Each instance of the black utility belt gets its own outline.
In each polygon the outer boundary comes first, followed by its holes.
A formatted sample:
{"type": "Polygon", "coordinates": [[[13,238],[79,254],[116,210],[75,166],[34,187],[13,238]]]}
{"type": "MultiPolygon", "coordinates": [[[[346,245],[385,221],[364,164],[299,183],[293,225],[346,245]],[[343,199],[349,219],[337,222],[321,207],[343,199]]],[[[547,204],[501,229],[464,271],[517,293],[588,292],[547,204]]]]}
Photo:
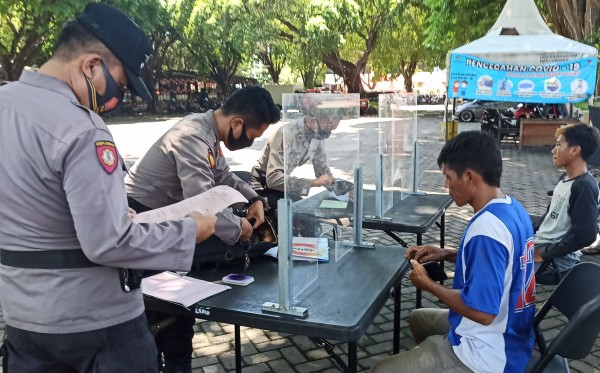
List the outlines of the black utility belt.
{"type": "Polygon", "coordinates": [[[7,266],[20,268],[43,269],[62,269],[83,268],[101,266],[98,264],[94,263],[87,258],[82,250],[75,249],[69,250],[55,250],[33,251],[17,251],[0,249],[0,263],[7,266]]]}
{"type": "MultiPolygon", "coordinates": [[[[25,251],[17,251],[0,249],[0,263],[3,265],[20,268],[39,269],[70,269],[95,267],[102,266],[89,260],[85,255],[82,250],[77,249],[63,250],[25,251]]],[[[127,292],[140,287],[142,278],[142,271],[129,269],[119,269],[119,277],[122,289],[127,292]]]]}

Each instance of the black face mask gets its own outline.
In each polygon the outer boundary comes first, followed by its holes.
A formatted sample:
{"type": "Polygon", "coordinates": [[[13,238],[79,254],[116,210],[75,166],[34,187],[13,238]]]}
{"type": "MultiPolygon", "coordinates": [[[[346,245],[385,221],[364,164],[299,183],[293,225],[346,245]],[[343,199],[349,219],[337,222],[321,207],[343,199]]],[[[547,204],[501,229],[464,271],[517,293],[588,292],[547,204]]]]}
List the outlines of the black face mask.
{"type": "Polygon", "coordinates": [[[310,133],[309,136],[313,139],[318,140],[322,140],[326,139],[330,137],[332,131],[330,130],[326,130],[322,129],[320,125],[318,119],[317,122],[317,130],[310,133]]]}
{"type": "Polygon", "coordinates": [[[238,150],[252,146],[254,140],[247,137],[245,123],[243,126],[240,137],[238,139],[234,139],[233,134],[233,130],[231,127],[228,136],[227,148],[232,151],[238,150]]]}
{"type": "Polygon", "coordinates": [[[118,110],[123,103],[124,92],[115,81],[108,70],[103,61],[102,63],[102,67],[106,82],[106,89],[104,95],[99,95],[89,78],[85,76],[87,82],[90,105],[90,109],[98,114],[106,114],[118,110]]]}
{"type": "Polygon", "coordinates": [[[312,138],[316,140],[323,140],[329,138],[331,134],[331,131],[319,129],[320,130],[311,133],[310,136],[312,138]]]}

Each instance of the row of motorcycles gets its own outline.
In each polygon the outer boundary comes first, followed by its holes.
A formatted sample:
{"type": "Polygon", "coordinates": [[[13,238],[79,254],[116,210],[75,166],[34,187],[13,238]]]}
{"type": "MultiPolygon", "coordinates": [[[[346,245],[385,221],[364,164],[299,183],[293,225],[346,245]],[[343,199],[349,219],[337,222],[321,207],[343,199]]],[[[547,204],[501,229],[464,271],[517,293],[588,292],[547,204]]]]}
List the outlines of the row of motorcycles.
{"type": "Polygon", "coordinates": [[[519,135],[520,127],[520,121],[525,118],[544,118],[555,119],[565,115],[565,108],[561,105],[555,105],[523,104],[513,111],[509,109],[504,110],[500,110],[492,108],[482,107],[481,130],[491,133],[500,140],[506,137],[515,137],[519,135]]]}
{"type": "Polygon", "coordinates": [[[207,97],[200,94],[193,94],[185,103],[176,99],[177,98],[173,97],[169,101],[166,108],[167,113],[175,114],[196,113],[203,113],[209,110],[214,110],[218,109],[222,104],[207,97]]]}

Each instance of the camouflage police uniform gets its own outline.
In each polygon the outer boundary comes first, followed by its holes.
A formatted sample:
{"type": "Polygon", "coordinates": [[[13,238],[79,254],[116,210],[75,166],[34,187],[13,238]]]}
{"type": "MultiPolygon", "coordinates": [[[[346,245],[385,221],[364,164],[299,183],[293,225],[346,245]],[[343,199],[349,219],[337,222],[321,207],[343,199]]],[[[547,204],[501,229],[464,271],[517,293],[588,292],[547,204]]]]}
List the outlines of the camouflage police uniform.
{"type": "MultiPolygon", "coordinates": [[[[312,138],[306,134],[304,118],[299,118],[291,121],[278,129],[266,143],[261,154],[251,172],[251,185],[257,190],[273,190],[283,192],[285,184],[285,173],[291,174],[294,169],[311,161],[316,178],[326,174],[331,174],[327,161],[325,150],[325,141],[312,138]],[[284,156],[284,146],[288,149],[287,171],[285,168],[284,156]]],[[[313,180],[294,177],[288,177],[288,192],[293,196],[307,195],[313,180]]]]}

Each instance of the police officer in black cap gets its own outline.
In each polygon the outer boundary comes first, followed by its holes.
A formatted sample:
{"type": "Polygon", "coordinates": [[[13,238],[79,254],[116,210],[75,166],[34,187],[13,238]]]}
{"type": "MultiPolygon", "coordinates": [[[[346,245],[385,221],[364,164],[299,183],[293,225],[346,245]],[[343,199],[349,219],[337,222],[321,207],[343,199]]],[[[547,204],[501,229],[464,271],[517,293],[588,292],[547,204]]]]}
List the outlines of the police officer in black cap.
{"type": "Polygon", "coordinates": [[[128,89],[145,100],[151,100],[151,95],[140,77],[142,69],[152,51],[150,40],[132,20],[114,7],[96,3],[87,5],[82,15],[67,24],[61,32],[52,58],[36,72],[25,71],[19,81],[0,86],[0,172],[3,176],[0,191],[0,285],[7,338],[3,347],[8,353],[6,372],[157,372],[156,347],[146,321],[141,290],[130,283],[121,268],[190,271],[195,245],[214,234],[216,217],[193,213],[182,219],[156,224],[137,224],[132,221],[127,205],[122,161],[109,130],[98,114],[114,111],[123,101],[124,90],[128,89]]]}

